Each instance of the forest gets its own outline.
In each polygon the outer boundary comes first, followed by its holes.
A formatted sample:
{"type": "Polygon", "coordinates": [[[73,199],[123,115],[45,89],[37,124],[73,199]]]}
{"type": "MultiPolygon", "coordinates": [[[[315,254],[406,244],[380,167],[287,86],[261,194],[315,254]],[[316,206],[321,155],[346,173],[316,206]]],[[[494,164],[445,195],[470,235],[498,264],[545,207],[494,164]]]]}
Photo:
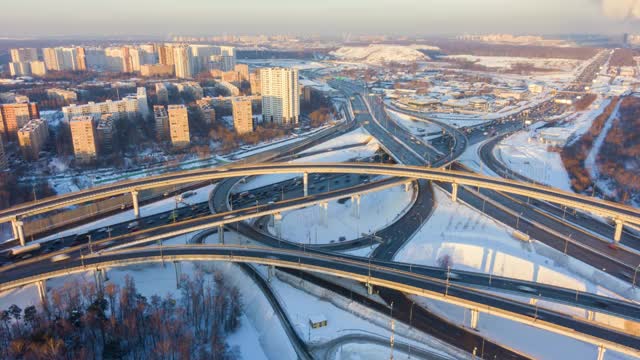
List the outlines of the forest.
{"type": "Polygon", "coordinates": [[[102,289],[90,281],[70,281],[60,288],[50,290],[46,302],[39,305],[22,308],[15,304],[0,312],[0,358],[5,359],[183,359],[199,359],[230,360],[238,358],[238,349],[230,349],[226,341],[227,335],[239,329],[242,310],[242,302],[239,290],[227,284],[221,273],[206,274],[199,271],[191,278],[183,275],[179,288],[179,297],[154,295],[148,298],[138,293],[134,279],[127,275],[122,286],[107,281],[102,289]]]}

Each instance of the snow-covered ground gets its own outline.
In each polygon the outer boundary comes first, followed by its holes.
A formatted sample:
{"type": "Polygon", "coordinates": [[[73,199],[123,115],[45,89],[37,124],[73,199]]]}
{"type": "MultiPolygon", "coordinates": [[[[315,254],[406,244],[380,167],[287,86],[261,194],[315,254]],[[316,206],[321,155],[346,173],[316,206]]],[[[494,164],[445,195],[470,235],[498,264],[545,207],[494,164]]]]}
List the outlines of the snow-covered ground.
{"type": "Polygon", "coordinates": [[[413,117],[408,115],[391,110],[388,110],[387,113],[398,123],[406,129],[415,136],[419,136],[425,140],[429,140],[435,138],[440,137],[441,135],[442,128],[435,124],[424,121],[417,120],[413,117]]]}
{"type": "MultiPolygon", "coordinates": [[[[311,148],[306,151],[306,153],[327,150],[326,152],[296,159],[289,163],[324,162],[344,162],[349,160],[369,157],[374,155],[379,148],[379,143],[373,139],[365,145],[334,151],[329,151],[328,149],[359,143],[366,137],[370,138],[366,130],[362,129],[351,132],[338,137],[326,143],[320,144],[311,148]],[[333,146],[328,148],[327,143],[333,146]]],[[[266,175],[249,178],[246,183],[238,185],[236,191],[246,191],[301,176],[301,174],[278,174],[276,175],[266,175]]]]}
{"type": "MultiPolygon", "coordinates": [[[[439,266],[439,261],[445,256],[451,257],[452,268],[479,272],[537,282],[618,298],[631,296],[637,301],[638,297],[626,284],[588,265],[571,258],[538,242],[528,244],[512,237],[512,229],[485,216],[479,212],[461,203],[453,203],[448,194],[439,189],[435,189],[437,208],[424,226],[399,252],[395,260],[405,262],[434,266],[439,266]]],[[[480,325],[481,331],[498,341],[539,358],[551,359],[558,358],[565,358],[571,354],[584,354],[593,351],[593,346],[497,318],[481,315],[480,325]],[[529,341],[533,337],[541,339],[554,338],[553,343],[558,344],[559,348],[537,347],[538,342],[529,341]]],[[[449,318],[462,324],[465,318],[463,309],[420,299],[419,301],[428,303],[430,307],[439,309],[449,318]]],[[[624,327],[627,321],[598,313],[595,319],[612,326],[624,327]]],[[[550,306],[546,303],[539,302],[540,306],[562,309],[579,317],[587,317],[586,311],[580,312],[562,305],[550,306]]],[[[467,327],[469,317],[466,313],[467,327]]]]}
{"type": "Polygon", "coordinates": [[[354,130],[336,138],[326,141],[311,148],[300,153],[303,154],[310,153],[325,150],[352,145],[362,144],[370,142],[372,139],[372,137],[364,128],[360,127],[354,130]]]}
{"type": "Polygon", "coordinates": [[[409,46],[373,44],[365,47],[342,47],[330,53],[338,59],[344,61],[365,63],[372,65],[381,65],[385,63],[395,62],[400,63],[408,63],[418,61],[425,61],[429,59],[426,55],[412,47],[409,46]]]}
{"type": "MultiPolygon", "coordinates": [[[[403,186],[395,186],[397,187],[361,196],[360,215],[359,219],[353,216],[354,205],[350,200],[341,205],[338,201],[332,201],[328,203],[327,222],[323,223],[322,209],[319,205],[292,211],[284,212],[281,225],[283,239],[302,243],[319,244],[333,242],[337,242],[343,235],[347,241],[360,238],[362,233],[373,233],[387,226],[397,220],[412,205],[414,198],[413,189],[406,193],[403,186]]],[[[272,235],[276,233],[272,223],[268,228],[272,235]]]]}
{"type": "Polygon", "coordinates": [[[558,152],[548,151],[550,144],[543,141],[535,130],[530,131],[522,131],[506,138],[494,148],[494,156],[500,161],[513,171],[536,181],[567,191],[572,191],[569,177],[558,152]]]}
{"type": "Polygon", "coordinates": [[[530,64],[538,68],[558,70],[566,72],[571,72],[583,62],[579,60],[548,58],[534,58],[514,57],[492,56],[459,55],[458,55],[448,56],[448,58],[461,59],[474,62],[480,65],[492,68],[509,69],[516,64],[530,64]]]}

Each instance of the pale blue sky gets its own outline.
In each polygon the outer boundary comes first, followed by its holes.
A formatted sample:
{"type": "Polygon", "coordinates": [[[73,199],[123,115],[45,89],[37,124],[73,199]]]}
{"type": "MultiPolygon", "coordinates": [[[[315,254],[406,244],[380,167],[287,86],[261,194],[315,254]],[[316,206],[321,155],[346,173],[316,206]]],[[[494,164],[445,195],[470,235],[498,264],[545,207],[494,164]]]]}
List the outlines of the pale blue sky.
{"type": "Polygon", "coordinates": [[[144,35],[241,33],[341,34],[345,33],[440,34],[492,32],[535,33],[602,32],[615,33],[640,31],[640,23],[627,14],[634,14],[633,6],[640,7],[640,0],[335,0],[95,0],[19,0],[3,2],[0,17],[0,36],[33,35],[93,35],[129,34],[144,35]],[[614,9],[607,14],[624,14],[614,18],[605,15],[604,7],[614,9]]]}

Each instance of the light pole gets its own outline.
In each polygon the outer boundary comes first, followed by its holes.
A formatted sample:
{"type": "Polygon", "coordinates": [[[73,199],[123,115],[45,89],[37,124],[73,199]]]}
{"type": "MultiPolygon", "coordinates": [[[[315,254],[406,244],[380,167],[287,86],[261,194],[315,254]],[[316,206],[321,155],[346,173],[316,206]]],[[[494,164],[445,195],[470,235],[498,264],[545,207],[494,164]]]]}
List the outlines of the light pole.
{"type": "Polygon", "coordinates": [[[91,234],[88,234],[87,236],[88,238],[90,253],[93,253],[92,244],[92,238],[91,234]]]}
{"type": "Polygon", "coordinates": [[[635,289],[635,288],[637,273],[640,267],[640,263],[635,269],[633,278],[632,283],[632,288],[635,289]]]}
{"type": "Polygon", "coordinates": [[[521,214],[517,215],[516,228],[517,231],[519,228],[519,221],[520,217],[524,214],[523,213],[519,213],[521,214]]]}

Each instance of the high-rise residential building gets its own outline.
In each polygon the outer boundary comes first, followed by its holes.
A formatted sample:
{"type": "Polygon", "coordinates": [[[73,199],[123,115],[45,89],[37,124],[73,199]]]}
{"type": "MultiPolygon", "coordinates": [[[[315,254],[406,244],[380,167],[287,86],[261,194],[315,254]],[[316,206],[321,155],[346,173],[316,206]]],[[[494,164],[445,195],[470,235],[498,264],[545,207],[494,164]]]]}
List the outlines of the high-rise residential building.
{"type": "Polygon", "coordinates": [[[193,61],[190,48],[188,45],[179,45],[174,48],[175,76],[178,78],[192,78],[194,74],[193,73],[193,61]]]}
{"type": "Polygon", "coordinates": [[[195,100],[201,99],[204,95],[204,91],[198,82],[186,81],[187,82],[176,83],[175,86],[180,94],[189,94],[195,100]]]}
{"type": "Polygon", "coordinates": [[[10,50],[11,62],[23,62],[38,61],[38,53],[37,49],[33,48],[15,48],[10,50]]]}
{"type": "Polygon", "coordinates": [[[188,117],[188,112],[186,106],[182,105],[169,105],[168,109],[169,123],[170,138],[173,145],[179,147],[190,145],[190,135],[188,117]]]}
{"type": "Polygon", "coordinates": [[[156,83],[155,86],[156,99],[158,103],[163,104],[168,104],[169,100],[169,95],[167,87],[164,83],[156,83]]]}
{"type": "Polygon", "coordinates": [[[57,71],[60,70],[60,65],[58,59],[58,53],[55,48],[44,48],[42,49],[43,53],[43,57],[47,70],[57,71]]]}
{"type": "Polygon", "coordinates": [[[71,47],[57,47],[55,48],[44,48],[43,51],[44,62],[47,70],[60,71],[77,71],[86,70],[86,57],[84,49],[71,47]]]}
{"type": "Polygon", "coordinates": [[[32,76],[43,76],[47,74],[46,64],[42,61],[31,61],[30,64],[29,62],[32,76]]]}
{"type": "Polygon", "coordinates": [[[146,91],[145,87],[139,87],[136,95],[130,95],[120,100],[115,101],[109,100],[100,103],[90,102],[88,104],[80,105],[71,104],[62,108],[65,121],[70,121],[74,116],[91,115],[99,117],[103,114],[113,114],[114,120],[122,118],[134,119],[139,114],[146,118],[149,113],[146,91]]]}
{"type": "Polygon", "coordinates": [[[27,62],[10,62],[9,65],[10,74],[15,77],[22,76],[42,76],[46,75],[46,68],[44,62],[40,61],[29,61],[27,62]]]}
{"type": "Polygon", "coordinates": [[[168,44],[164,44],[166,45],[162,45],[158,46],[158,63],[163,65],[167,65],[174,66],[175,64],[174,57],[174,53],[173,46],[168,44]]]}
{"type": "Polygon", "coordinates": [[[4,104],[0,105],[0,119],[2,122],[3,133],[6,139],[16,139],[18,130],[28,123],[32,119],[40,118],[38,108],[36,103],[15,103],[11,104],[4,104]]]}
{"type": "Polygon", "coordinates": [[[260,76],[262,100],[263,122],[282,124],[297,124],[299,119],[300,106],[298,76],[298,70],[290,68],[264,68],[260,70],[260,76]]]}
{"type": "Polygon", "coordinates": [[[221,70],[225,71],[229,71],[233,70],[236,64],[236,52],[234,47],[228,46],[220,46],[221,66],[221,70]]]}
{"type": "Polygon", "coordinates": [[[32,119],[18,131],[18,142],[23,156],[26,160],[33,161],[39,159],[39,154],[48,139],[49,135],[48,127],[46,121],[42,119],[32,119]]]}
{"type": "Polygon", "coordinates": [[[247,64],[236,64],[233,71],[237,72],[238,76],[238,81],[249,81],[249,68],[247,64]]]}
{"type": "Polygon", "coordinates": [[[56,100],[60,102],[72,103],[77,101],[78,99],[76,92],[68,90],[57,88],[46,89],[47,98],[52,100],[56,100]]]}
{"type": "Polygon", "coordinates": [[[259,74],[259,73],[260,72],[250,73],[249,77],[251,92],[252,95],[257,95],[261,94],[261,84],[259,74]]]}
{"type": "Polygon", "coordinates": [[[140,66],[140,72],[141,76],[147,77],[160,76],[171,76],[174,72],[174,65],[154,64],[145,64],[140,66]]]}
{"type": "Polygon", "coordinates": [[[155,124],[156,140],[160,141],[168,140],[170,131],[169,126],[169,116],[166,109],[164,105],[156,105],[153,107],[154,113],[155,124]]]}
{"type": "Polygon", "coordinates": [[[75,159],[80,164],[88,164],[94,162],[97,158],[98,148],[96,131],[94,123],[94,116],[75,116],[69,122],[75,159]]]}
{"type": "Polygon", "coordinates": [[[251,100],[239,99],[234,99],[232,102],[232,109],[234,128],[238,134],[243,134],[248,133],[253,131],[253,121],[252,104],[251,100]]]}
{"type": "Polygon", "coordinates": [[[100,151],[101,154],[111,153],[113,150],[113,138],[115,133],[115,129],[113,121],[113,115],[109,114],[103,114],[100,118],[97,125],[96,130],[97,137],[100,151]]]}
{"type": "Polygon", "coordinates": [[[30,76],[31,74],[31,66],[29,62],[11,62],[10,61],[9,66],[10,75],[14,77],[26,76],[30,76]]]}
{"type": "Polygon", "coordinates": [[[0,170],[3,170],[7,168],[8,164],[4,149],[4,142],[2,136],[0,136],[0,170]]]}

